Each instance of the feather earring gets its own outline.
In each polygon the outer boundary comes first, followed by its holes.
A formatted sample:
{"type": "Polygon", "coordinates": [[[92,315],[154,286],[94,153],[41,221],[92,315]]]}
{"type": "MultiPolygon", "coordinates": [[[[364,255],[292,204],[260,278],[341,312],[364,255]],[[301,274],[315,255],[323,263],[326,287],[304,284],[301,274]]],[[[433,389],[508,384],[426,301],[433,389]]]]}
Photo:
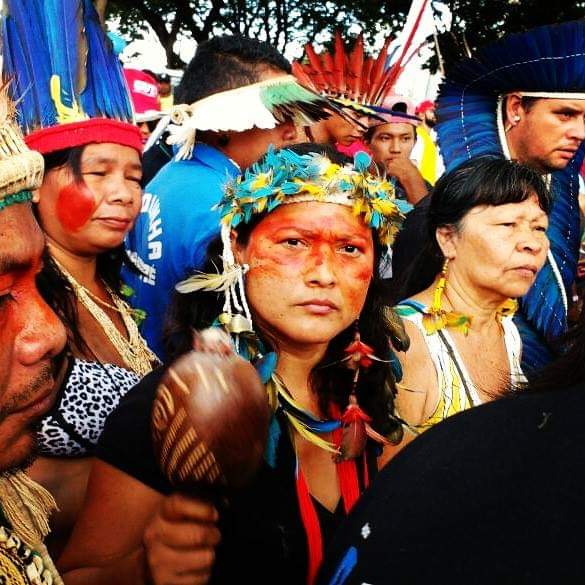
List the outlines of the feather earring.
{"type": "Polygon", "coordinates": [[[357,401],[356,390],[361,369],[367,369],[376,361],[382,361],[374,355],[374,349],[362,341],[358,327],[358,322],[356,320],[354,338],[344,351],[346,355],[345,361],[348,368],[354,371],[354,375],[348,405],[340,418],[343,426],[339,453],[336,458],[338,462],[357,458],[363,453],[368,437],[384,445],[390,444],[388,440],[377,432],[370,426],[371,418],[362,409],[357,401]]]}

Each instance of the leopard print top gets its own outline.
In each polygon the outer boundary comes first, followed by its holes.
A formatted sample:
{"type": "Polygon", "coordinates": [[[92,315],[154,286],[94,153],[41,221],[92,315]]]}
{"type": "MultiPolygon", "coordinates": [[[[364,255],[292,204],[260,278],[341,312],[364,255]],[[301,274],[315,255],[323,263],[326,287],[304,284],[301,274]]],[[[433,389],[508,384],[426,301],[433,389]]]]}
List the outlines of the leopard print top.
{"type": "Polygon", "coordinates": [[[52,409],[41,422],[39,437],[40,454],[47,456],[73,457],[91,455],[100,436],[107,417],[116,408],[121,398],[141,379],[136,373],[116,365],[75,359],[52,409]]]}

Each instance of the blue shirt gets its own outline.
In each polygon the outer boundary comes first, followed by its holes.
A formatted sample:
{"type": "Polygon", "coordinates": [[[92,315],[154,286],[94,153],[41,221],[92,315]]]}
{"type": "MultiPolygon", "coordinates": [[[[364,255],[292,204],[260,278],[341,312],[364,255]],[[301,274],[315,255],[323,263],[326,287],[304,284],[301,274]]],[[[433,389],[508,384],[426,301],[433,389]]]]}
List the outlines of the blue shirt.
{"type": "Polygon", "coordinates": [[[152,349],[163,358],[162,331],[166,312],[176,283],[203,267],[209,243],[220,233],[220,214],[211,208],[220,201],[226,182],[240,173],[238,167],[220,151],[203,143],[198,142],[190,159],[178,161],[173,159],[163,167],[145,189],[141,210],[134,227],[127,238],[127,247],[130,258],[144,274],[136,274],[129,270],[124,270],[124,280],[134,291],[131,301],[133,306],[145,310],[147,315],[141,331],[152,349]]]}

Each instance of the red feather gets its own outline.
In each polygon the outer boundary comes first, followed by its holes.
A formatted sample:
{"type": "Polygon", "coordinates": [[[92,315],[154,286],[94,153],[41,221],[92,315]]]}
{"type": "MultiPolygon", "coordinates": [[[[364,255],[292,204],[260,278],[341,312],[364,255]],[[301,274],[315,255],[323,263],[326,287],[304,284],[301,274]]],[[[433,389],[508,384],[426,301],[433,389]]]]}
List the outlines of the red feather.
{"type": "Polygon", "coordinates": [[[360,84],[360,96],[362,101],[366,103],[366,95],[370,86],[370,79],[372,68],[374,64],[374,60],[370,58],[367,58],[364,63],[360,84]]]}
{"type": "Polygon", "coordinates": [[[370,75],[369,86],[367,93],[364,97],[366,103],[372,104],[376,103],[373,98],[380,91],[380,83],[382,82],[384,75],[387,56],[389,47],[393,39],[389,36],[385,42],[383,47],[372,67],[370,75]]]}
{"type": "Polygon", "coordinates": [[[300,62],[296,61],[293,61],[292,66],[292,72],[295,76],[301,85],[306,87],[315,91],[319,91],[319,90],[311,77],[300,62]]]}
{"type": "Polygon", "coordinates": [[[359,101],[361,86],[361,82],[364,66],[364,45],[363,36],[361,33],[356,40],[354,47],[349,57],[348,68],[348,84],[351,98],[359,101]]]}
{"type": "Polygon", "coordinates": [[[328,52],[324,52],[322,56],[323,62],[323,72],[329,88],[334,88],[334,64],[332,55],[328,52]]]}
{"type": "Polygon", "coordinates": [[[347,57],[346,59],[345,49],[340,31],[337,31],[335,37],[334,66],[334,81],[338,94],[342,96],[346,96],[346,65],[347,57]]]}
{"type": "Polygon", "coordinates": [[[323,73],[321,61],[311,44],[307,44],[305,47],[305,52],[309,61],[312,70],[309,74],[315,84],[316,84],[320,91],[325,91],[329,88],[325,77],[323,73]]]}

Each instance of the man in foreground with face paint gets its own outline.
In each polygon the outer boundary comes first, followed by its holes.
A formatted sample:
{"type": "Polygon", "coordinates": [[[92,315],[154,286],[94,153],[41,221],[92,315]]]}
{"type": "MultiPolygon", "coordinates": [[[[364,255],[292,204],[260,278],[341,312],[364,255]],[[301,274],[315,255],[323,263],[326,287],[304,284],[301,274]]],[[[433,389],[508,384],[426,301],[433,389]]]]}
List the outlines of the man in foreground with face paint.
{"type": "Polygon", "coordinates": [[[16,81],[11,89],[28,146],[44,155],[45,175],[39,190],[41,197],[33,209],[48,242],[43,267],[38,277],[39,289],[66,326],[68,336],[67,353],[71,360],[54,406],[42,420],[39,436],[40,455],[29,471],[32,477],[55,495],[60,511],[52,517],[51,553],[56,554],[58,542],[66,539],[84,495],[92,454],[106,419],[121,398],[158,361],[142,340],[135,319],[138,315],[124,302],[119,268],[125,258],[124,239],[141,207],[141,137],[138,128],[132,124],[132,109],[120,63],[111,50],[91,1],[59,0],[43,3],[40,15],[24,11],[21,0],[5,0],[2,21],[5,73],[16,81]],[[69,27],[67,55],[84,55],[80,63],[63,59],[63,43],[56,31],[69,27]],[[82,67],[85,84],[77,85],[78,66],[82,67]],[[32,39],[43,51],[30,55],[32,39]],[[61,19],[74,14],[75,21],[61,19]]]}
{"type": "Polygon", "coordinates": [[[130,256],[142,274],[127,270],[124,277],[135,293],[131,300],[135,306],[145,310],[147,315],[143,330],[146,339],[158,355],[163,355],[162,336],[164,318],[175,284],[193,271],[201,268],[209,242],[218,234],[217,213],[211,209],[220,201],[223,186],[228,178],[238,176],[241,170],[261,157],[271,145],[279,147],[300,141],[297,126],[311,124],[329,115],[326,111],[328,103],[318,95],[301,87],[290,74],[290,63],[275,49],[266,43],[236,35],[219,37],[200,44],[176,91],[174,112],[171,139],[178,147],[175,158],[162,168],[145,190],[141,213],[127,241],[130,256]]]}
{"type": "MultiPolygon", "coordinates": [[[[578,174],[585,152],[585,21],[581,20],[537,29],[507,38],[480,51],[475,58],[466,60],[451,69],[441,88],[437,102],[439,146],[448,172],[470,158],[492,153],[523,163],[547,176],[554,199],[547,235],[551,244],[547,262],[529,292],[520,301],[520,309],[515,318],[523,339],[523,367],[526,373],[545,364],[551,359],[551,348],[567,328],[568,292],[575,278],[579,241],[578,174]]],[[[423,200],[408,217],[393,249],[393,268],[396,279],[403,279],[414,254],[418,253],[419,233],[425,229],[427,200],[423,200]]]]}
{"type": "Polygon", "coordinates": [[[43,544],[48,531],[48,516],[55,506],[52,496],[22,471],[32,462],[35,446],[35,432],[38,421],[50,408],[55,398],[52,360],[61,352],[65,343],[65,332],[63,326],[41,297],[36,287],[35,278],[41,267],[41,256],[44,246],[44,238],[31,210],[31,201],[38,202],[38,191],[43,175],[43,161],[41,156],[28,150],[13,119],[14,106],[8,102],[5,85],[0,91],[0,109],[3,113],[0,122],[0,582],[5,583],[31,584],[42,583],[62,583],[43,544]]]}

